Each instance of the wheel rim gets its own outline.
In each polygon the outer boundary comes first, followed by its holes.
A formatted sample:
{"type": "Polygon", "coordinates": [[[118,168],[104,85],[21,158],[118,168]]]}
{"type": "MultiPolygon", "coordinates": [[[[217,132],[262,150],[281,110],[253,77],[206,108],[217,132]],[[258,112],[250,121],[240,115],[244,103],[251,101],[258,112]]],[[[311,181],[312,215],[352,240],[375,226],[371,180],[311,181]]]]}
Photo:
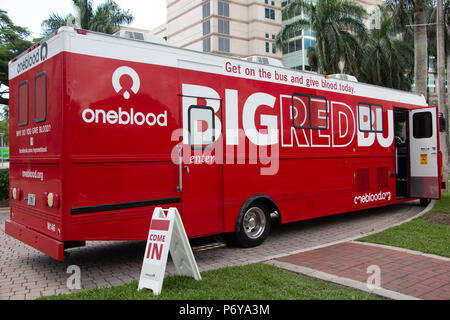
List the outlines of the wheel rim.
{"type": "Polygon", "coordinates": [[[245,213],[243,221],[243,226],[245,233],[248,237],[252,239],[256,239],[260,237],[264,231],[266,226],[266,218],[264,212],[260,208],[256,207],[252,207],[245,213]]]}

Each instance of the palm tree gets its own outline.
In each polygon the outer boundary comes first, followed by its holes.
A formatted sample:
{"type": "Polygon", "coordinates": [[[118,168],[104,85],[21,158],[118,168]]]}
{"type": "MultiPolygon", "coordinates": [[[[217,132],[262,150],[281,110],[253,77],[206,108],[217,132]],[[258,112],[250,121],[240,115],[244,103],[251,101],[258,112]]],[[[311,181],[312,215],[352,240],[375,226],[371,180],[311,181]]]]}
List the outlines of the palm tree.
{"type": "Polygon", "coordinates": [[[412,44],[406,40],[396,38],[394,20],[391,12],[384,6],[379,5],[378,9],[380,13],[380,28],[371,30],[368,38],[363,47],[363,59],[361,65],[361,80],[365,82],[387,87],[409,91],[411,89],[413,61],[412,57],[413,53],[412,44]]]}
{"type": "Polygon", "coordinates": [[[73,0],[76,11],[75,15],[69,14],[64,16],[54,13],[51,14],[48,19],[44,20],[42,24],[44,35],[48,35],[65,25],[79,23],[82,29],[84,29],[111,34],[119,25],[132,23],[134,17],[127,9],[126,11],[120,8],[114,0],[107,0],[101,4],[94,10],[92,0],[73,0]]]}
{"type": "Polygon", "coordinates": [[[327,74],[340,72],[339,67],[339,61],[344,61],[346,70],[357,76],[358,74],[358,61],[360,53],[358,42],[356,38],[365,39],[367,33],[362,18],[367,14],[363,7],[350,0],[317,0],[316,4],[306,0],[293,0],[283,11],[283,19],[287,20],[295,17],[292,22],[287,24],[277,36],[276,43],[278,48],[282,48],[293,34],[305,29],[310,29],[316,33],[316,52],[318,60],[318,67],[320,72],[327,74]],[[305,18],[299,17],[303,11],[305,18]]]}
{"type": "MultiPolygon", "coordinates": [[[[426,8],[430,1],[431,0],[386,0],[386,3],[391,6],[394,13],[394,17],[397,21],[397,25],[409,26],[413,26],[414,48],[414,70],[415,92],[427,96],[428,57],[427,44],[427,31],[426,8]]],[[[405,30],[405,34],[411,31],[405,30]]]]}

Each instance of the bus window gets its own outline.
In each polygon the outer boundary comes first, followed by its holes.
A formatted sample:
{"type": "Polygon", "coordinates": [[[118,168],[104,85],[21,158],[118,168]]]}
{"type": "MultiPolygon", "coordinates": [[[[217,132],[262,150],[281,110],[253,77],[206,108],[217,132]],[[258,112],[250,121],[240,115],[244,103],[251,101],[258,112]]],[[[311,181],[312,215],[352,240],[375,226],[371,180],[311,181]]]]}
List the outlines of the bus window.
{"type": "Polygon", "coordinates": [[[376,132],[383,133],[383,110],[381,105],[361,102],[358,105],[358,116],[359,132],[376,132]]]}
{"type": "Polygon", "coordinates": [[[325,97],[309,95],[305,94],[294,93],[292,96],[292,111],[293,126],[298,129],[315,129],[324,130],[328,129],[328,106],[327,101],[325,97]]]}
{"type": "Polygon", "coordinates": [[[189,142],[192,150],[214,149],[215,135],[214,109],[210,107],[206,106],[201,106],[193,105],[188,108],[188,120],[189,142]]]}
{"type": "Polygon", "coordinates": [[[311,113],[311,127],[314,128],[323,129],[327,129],[328,127],[328,114],[327,101],[323,98],[318,97],[314,97],[310,99],[311,113]]]}
{"type": "Polygon", "coordinates": [[[430,138],[432,135],[432,117],[430,112],[421,112],[419,113],[415,113],[413,116],[413,134],[414,138],[430,138]]]}
{"type": "Polygon", "coordinates": [[[19,84],[18,93],[18,125],[21,126],[26,126],[28,123],[28,115],[29,97],[28,93],[29,89],[28,81],[25,81],[19,84]]]}
{"type": "Polygon", "coordinates": [[[34,119],[36,123],[45,121],[47,113],[47,96],[46,77],[46,73],[42,72],[35,77],[34,106],[34,119]]]}

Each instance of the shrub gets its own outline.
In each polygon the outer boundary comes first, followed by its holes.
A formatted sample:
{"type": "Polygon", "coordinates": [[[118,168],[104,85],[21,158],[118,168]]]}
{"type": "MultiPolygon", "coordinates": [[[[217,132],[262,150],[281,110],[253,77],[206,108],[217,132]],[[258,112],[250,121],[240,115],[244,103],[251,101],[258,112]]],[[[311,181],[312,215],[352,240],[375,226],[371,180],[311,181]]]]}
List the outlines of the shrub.
{"type": "Polygon", "coordinates": [[[4,170],[0,170],[0,200],[8,199],[9,197],[9,169],[2,169],[4,170]]]}

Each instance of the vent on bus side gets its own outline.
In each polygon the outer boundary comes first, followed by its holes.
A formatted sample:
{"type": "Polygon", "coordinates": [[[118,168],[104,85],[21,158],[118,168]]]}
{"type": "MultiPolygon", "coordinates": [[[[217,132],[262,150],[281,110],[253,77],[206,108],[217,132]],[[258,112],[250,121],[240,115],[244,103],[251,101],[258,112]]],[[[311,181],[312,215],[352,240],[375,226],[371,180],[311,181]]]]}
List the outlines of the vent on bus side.
{"type": "Polygon", "coordinates": [[[370,190],[369,173],[370,173],[369,168],[359,168],[358,170],[357,168],[356,176],[357,192],[369,191],[370,190]]]}
{"type": "Polygon", "coordinates": [[[381,168],[377,168],[376,173],[377,189],[384,189],[388,188],[388,168],[386,167],[379,167],[381,168]]]}

